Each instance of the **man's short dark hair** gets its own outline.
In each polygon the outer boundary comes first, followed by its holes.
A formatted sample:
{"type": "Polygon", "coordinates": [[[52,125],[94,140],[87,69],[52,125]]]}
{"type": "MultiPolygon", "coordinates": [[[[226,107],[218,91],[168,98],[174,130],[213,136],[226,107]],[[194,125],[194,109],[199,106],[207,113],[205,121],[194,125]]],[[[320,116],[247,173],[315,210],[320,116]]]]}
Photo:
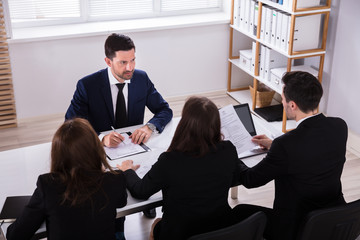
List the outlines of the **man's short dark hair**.
{"type": "Polygon", "coordinates": [[[285,102],[294,101],[302,112],[307,113],[311,111],[316,109],[318,106],[323,93],[323,90],[321,85],[317,78],[311,74],[307,72],[297,71],[288,72],[283,76],[282,80],[284,84],[283,92],[286,100],[285,102]]]}
{"type": "Polygon", "coordinates": [[[136,50],[135,49],[135,47],[134,43],[131,38],[125,35],[114,33],[113,33],[106,39],[105,44],[105,54],[107,58],[111,59],[114,57],[115,57],[117,51],[128,51],[132,49],[136,50]]]}

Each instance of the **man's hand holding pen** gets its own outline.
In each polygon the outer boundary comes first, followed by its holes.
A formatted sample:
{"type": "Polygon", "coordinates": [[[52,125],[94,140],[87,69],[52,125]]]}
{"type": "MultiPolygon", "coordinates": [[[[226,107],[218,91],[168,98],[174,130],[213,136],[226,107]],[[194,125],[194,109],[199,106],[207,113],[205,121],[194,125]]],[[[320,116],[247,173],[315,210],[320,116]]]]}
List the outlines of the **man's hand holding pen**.
{"type": "Polygon", "coordinates": [[[102,138],[103,144],[107,147],[117,147],[120,143],[124,141],[125,138],[120,133],[116,132],[114,128],[112,126],[113,131],[111,132],[107,135],[105,135],[103,139],[102,138]]]}

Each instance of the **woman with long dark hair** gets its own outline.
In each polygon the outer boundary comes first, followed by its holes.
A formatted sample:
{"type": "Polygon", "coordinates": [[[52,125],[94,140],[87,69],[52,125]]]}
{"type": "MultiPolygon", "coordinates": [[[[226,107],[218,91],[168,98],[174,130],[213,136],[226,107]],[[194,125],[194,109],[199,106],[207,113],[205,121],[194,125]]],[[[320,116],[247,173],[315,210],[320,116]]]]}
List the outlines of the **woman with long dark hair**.
{"type": "Polygon", "coordinates": [[[236,175],[238,158],[236,150],[231,142],[222,140],[221,128],[219,112],[215,104],[206,97],[191,97],[186,101],[182,113],[182,117],[178,125],[171,143],[167,151],[161,154],[158,160],[141,180],[134,171],[139,167],[130,160],[124,161],[118,168],[124,171],[129,191],[135,198],[146,199],[161,189],[163,196],[163,215],[161,220],[156,220],[150,237],[157,239],[186,239],[193,235],[225,227],[233,222],[231,215],[231,208],[228,203],[228,192],[236,175]]]}
{"type": "Polygon", "coordinates": [[[46,222],[47,236],[48,240],[59,239],[115,239],[115,228],[119,230],[119,226],[115,227],[116,209],[126,205],[127,199],[124,176],[122,172],[112,170],[106,159],[104,149],[95,132],[87,120],[77,118],[67,121],[57,130],[53,138],[51,152],[51,169],[49,173],[38,176],[37,186],[29,203],[25,208],[22,214],[7,230],[7,239],[30,239],[44,221],[46,222]]]}

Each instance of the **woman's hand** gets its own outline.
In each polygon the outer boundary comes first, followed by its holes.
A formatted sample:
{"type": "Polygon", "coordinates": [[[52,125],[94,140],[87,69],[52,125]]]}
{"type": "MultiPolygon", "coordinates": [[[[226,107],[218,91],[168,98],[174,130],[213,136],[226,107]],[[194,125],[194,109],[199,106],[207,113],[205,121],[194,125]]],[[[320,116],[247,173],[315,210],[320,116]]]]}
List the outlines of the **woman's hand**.
{"type": "Polygon", "coordinates": [[[131,169],[135,171],[140,167],[139,163],[138,165],[134,165],[133,162],[133,160],[126,160],[122,162],[121,165],[117,164],[116,167],[120,170],[125,171],[129,169],[131,169]]]}

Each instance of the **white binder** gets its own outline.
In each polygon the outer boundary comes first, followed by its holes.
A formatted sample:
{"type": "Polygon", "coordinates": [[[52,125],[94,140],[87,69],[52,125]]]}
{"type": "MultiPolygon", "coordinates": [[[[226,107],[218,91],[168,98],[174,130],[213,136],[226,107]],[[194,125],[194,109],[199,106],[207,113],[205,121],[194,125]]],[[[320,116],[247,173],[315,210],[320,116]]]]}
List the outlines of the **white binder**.
{"type": "Polygon", "coordinates": [[[245,1],[247,0],[240,0],[240,28],[243,29],[245,28],[245,8],[246,3],[245,1]]]}
{"type": "Polygon", "coordinates": [[[267,7],[263,7],[265,6],[263,4],[262,9],[261,19],[260,34],[260,38],[261,40],[265,40],[265,27],[266,15],[267,7]]]}
{"type": "Polygon", "coordinates": [[[250,8],[251,0],[245,0],[245,16],[244,20],[245,20],[244,30],[245,32],[249,32],[250,24],[250,8]]]}
{"type": "Polygon", "coordinates": [[[253,0],[251,0],[250,7],[250,13],[249,28],[249,33],[252,34],[253,34],[254,30],[254,23],[255,7],[255,1],[253,0]]]}
{"type": "Polygon", "coordinates": [[[287,63],[287,57],[272,49],[268,48],[266,48],[265,61],[265,65],[264,80],[266,81],[270,81],[270,73],[271,69],[276,68],[282,67],[286,67],[287,63]]]}
{"type": "Polygon", "coordinates": [[[273,10],[271,8],[267,8],[266,12],[265,27],[265,42],[270,43],[271,39],[271,34],[272,20],[272,16],[273,10]]]}
{"type": "Polygon", "coordinates": [[[280,48],[281,44],[281,31],[282,23],[283,13],[279,11],[278,10],[277,18],[276,35],[276,44],[275,44],[277,48],[280,48]]]}
{"type": "Polygon", "coordinates": [[[264,79],[265,73],[265,66],[266,52],[266,48],[265,46],[261,44],[260,51],[260,64],[259,75],[261,79],[264,79]]]}
{"type": "Polygon", "coordinates": [[[254,26],[253,35],[256,36],[257,36],[258,20],[258,15],[259,7],[258,3],[255,4],[254,15],[254,26]]]}
{"type": "Polygon", "coordinates": [[[256,52],[256,42],[253,41],[252,44],[252,51],[251,66],[250,71],[255,75],[256,75],[255,72],[255,68],[256,52]]]}
{"type": "Polygon", "coordinates": [[[274,9],[273,8],[272,15],[272,25],[271,29],[270,44],[274,46],[276,45],[276,33],[277,21],[277,17],[278,11],[274,9]]]}
{"type": "Polygon", "coordinates": [[[321,14],[314,14],[316,15],[312,15],[301,17],[296,17],[295,20],[294,33],[294,37],[293,50],[296,51],[312,49],[315,49],[319,47],[319,44],[321,40],[320,36],[321,18],[321,14]]]}
{"type": "Polygon", "coordinates": [[[281,43],[280,47],[285,53],[286,51],[287,42],[288,36],[288,32],[289,28],[288,24],[290,16],[286,14],[283,14],[282,20],[281,33],[281,43]]]}
{"type": "Polygon", "coordinates": [[[233,20],[233,24],[235,27],[239,27],[240,20],[239,19],[240,15],[239,17],[240,13],[240,0],[234,0],[234,7],[233,20]]]}

